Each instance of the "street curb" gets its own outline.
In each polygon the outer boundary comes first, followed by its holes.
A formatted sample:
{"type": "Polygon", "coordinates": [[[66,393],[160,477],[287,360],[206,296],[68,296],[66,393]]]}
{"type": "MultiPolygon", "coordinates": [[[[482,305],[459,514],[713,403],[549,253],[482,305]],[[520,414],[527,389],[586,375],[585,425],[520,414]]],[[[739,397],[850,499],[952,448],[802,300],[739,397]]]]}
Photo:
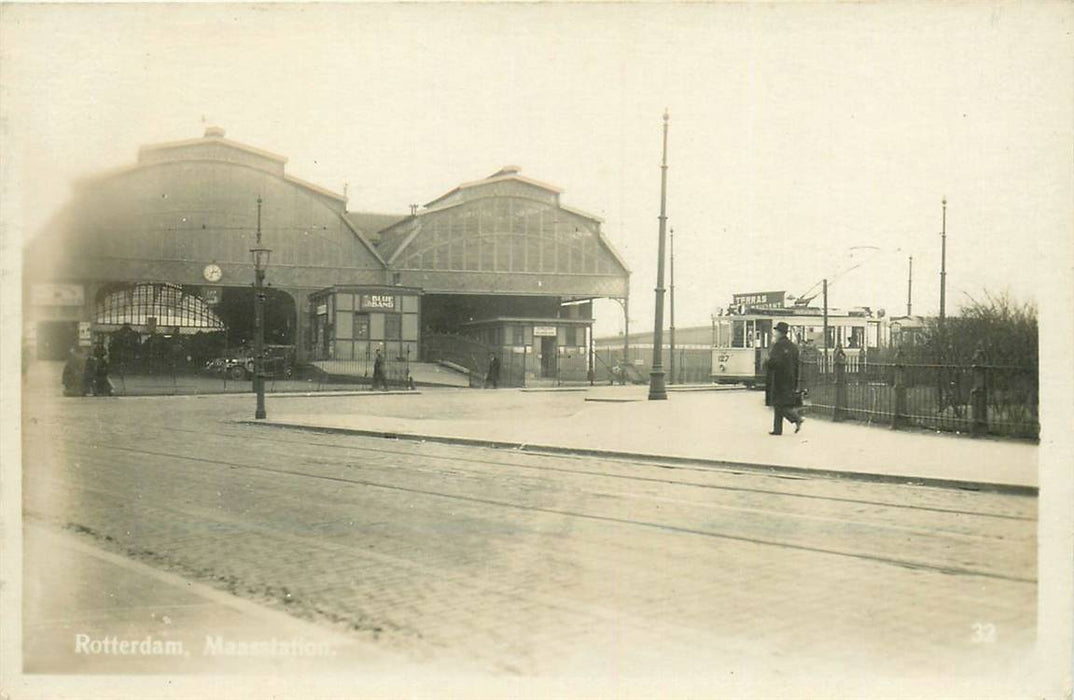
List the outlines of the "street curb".
{"type": "Polygon", "coordinates": [[[1007,495],[1038,496],[1038,487],[1014,484],[994,483],[838,470],[662,455],[633,452],[534,444],[509,441],[376,430],[245,419],[239,419],[236,423],[320,433],[352,435],[422,442],[507,449],[540,454],[569,455],[636,460],[666,464],[729,468],[762,473],[783,474],[890,484],[908,485],[987,492],[1007,495]]]}
{"type": "MultiPolygon", "coordinates": [[[[336,397],[359,396],[385,396],[418,395],[423,393],[419,390],[372,391],[368,390],[318,391],[302,391],[271,393],[266,393],[266,399],[293,398],[336,397]]],[[[221,392],[219,393],[185,394],[145,394],[117,395],[106,397],[79,397],[83,398],[128,400],[137,399],[158,399],[162,398],[185,399],[208,399],[224,397],[230,397],[250,399],[257,396],[252,392],[221,392]]]]}

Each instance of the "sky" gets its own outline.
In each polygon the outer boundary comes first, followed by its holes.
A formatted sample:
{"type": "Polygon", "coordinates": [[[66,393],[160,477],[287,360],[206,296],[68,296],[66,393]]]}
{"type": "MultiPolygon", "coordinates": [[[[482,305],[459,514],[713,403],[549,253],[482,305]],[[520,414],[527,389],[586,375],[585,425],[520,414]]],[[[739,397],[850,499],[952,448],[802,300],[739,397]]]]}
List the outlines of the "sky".
{"type": "MultiPolygon", "coordinates": [[[[0,14],[0,109],[3,142],[4,248],[37,233],[66,201],[74,179],[134,162],[140,145],[199,137],[209,125],[225,128],[228,138],[286,156],[289,174],[349,196],[349,210],[405,213],[458,185],[515,163],[525,175],[563,188],[562,202],[604,218],[604,231],[631,268],[631,330],[652,330],[657,259],[662,113],[669,111],[667,214],[675,235],[676,326],[702,325],[736,293],[783,290],[798,297],[829,277],[832,307],[867,306],[898,316],[906,313],[908,260],[913,255],[913,312],[938,312],[942,199],[947,197],[947,313],[969,299],[1007,292],[1019,301],[1050,302],[1041,282],[1070,274],[1070,260],[1059,257],[1074,227],[1074,72],[1071,6],[1063,3],[890,3],[873,4],[147,5],[1,5],[0,14]]],[[[623,313],[614,302],[598,303],[597,335],[620,332],[623,313]]]]}

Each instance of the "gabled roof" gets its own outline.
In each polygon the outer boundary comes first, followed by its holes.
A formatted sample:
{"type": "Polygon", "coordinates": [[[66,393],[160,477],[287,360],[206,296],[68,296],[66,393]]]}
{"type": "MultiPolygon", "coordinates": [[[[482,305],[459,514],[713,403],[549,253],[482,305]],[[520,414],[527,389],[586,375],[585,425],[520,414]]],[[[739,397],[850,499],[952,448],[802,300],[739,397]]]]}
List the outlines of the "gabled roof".
{"type": "Polygon", "coordinates": [[[282,167],[288,161],[286,157],[241,143],[224,138],[224,130],[214,127],[208,127],[204,137],[163,143],[146,145],[139,148],[139,162],[141,162],[143,155],[155,152],[203,145],[209,143],[219,144],[279,163],[282,167]]]}
{"type": "Polygon", "coordinates": [[[378,249],[390,266],[398,256],[420,232],[420,226],[407,227],[402,224],[413,221],[426,214],[426,212],[420,212],[406,217],[395,224],[381,231],[378,235],[378,249]]]}
{"type": "Polygon", "coordinates": [[[346,212],[345,215],[349,222],[377,245],[380,241],[380,232],[407,218],[408,215],[400,214],[391,214],[364,212],[346,212]]]}
{"type": "Polygon", "coordinates": [[[512,180],[524,183],[547,191],[553,194],[558,195],[562,193],[561,189],[549,184],[520,175],[521,167],[512,165],[508,165],[486,178],[461,184],[444,194],[429,202],[424,206],[429,207],[463,190],[498,182],[512,180]]]}
{"type": "MultiPolygon", "coordinates": [[[[140,169],[171,163],[198,159],[187,153],[169,158],[167,152],[194,149],[202,147],[223,147],[253,157],[255,164],[258,159],[264,161],[263,165],[252,165],[279,177],[288,182],[320,195],[341,203],[346,202],[346,196],[285,173],[284,167],[288,159],[277,154],[224,138],[224,130],[217,127],[208,127],[203,138],[190,139],[146,145],[139,148],[138,159],[135,164],[111,169],[77,180],[76,185],[90,184],[136,171],[140,169]]],[[[252,166],[251,161],[247,160],[243,165],[252,166]]]]}

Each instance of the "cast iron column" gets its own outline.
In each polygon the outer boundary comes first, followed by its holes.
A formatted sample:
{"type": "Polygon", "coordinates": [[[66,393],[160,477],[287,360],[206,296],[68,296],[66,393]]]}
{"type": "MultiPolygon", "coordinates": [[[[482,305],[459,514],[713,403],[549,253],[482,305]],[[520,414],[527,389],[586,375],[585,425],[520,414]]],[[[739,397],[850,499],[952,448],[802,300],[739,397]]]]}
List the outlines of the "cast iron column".
{"type": "Polygon", "coordinates": [[[675,294],[674,271],[674,228],[670,228],[670,316],[669,339],[669,375],[668,384],[676,384],[676,359],[675,355],[676,351],[675,338],[675,294]]]}
{"type": "Polygon", "coordinates": [[[661,200],[660,204],[657,283],[655,290],[655,313],[653,343],[653,359],[650,378],[649,400],[667,400],[667,394],[662,359],[662,335],[664,300],[664,268],[666,225],[667,140],[669,114],[666,109],[663,118],[663,152],[661,168],[661,200]]]}
{"type": "MultiPolygon", "coordinates": [[[[266,419],[263,367],[264,339],[264,303],[265,299],[264,286],[265,271],[260,258],[255,252],[255,340],[254,377],[254,387],[256,394],[256,402],[255,419],[266,419]]],[[[262,200],[259,195],[257,202],[257,228],[256,233],[257,249],[261,249],[261,212],[262,200]]]]}

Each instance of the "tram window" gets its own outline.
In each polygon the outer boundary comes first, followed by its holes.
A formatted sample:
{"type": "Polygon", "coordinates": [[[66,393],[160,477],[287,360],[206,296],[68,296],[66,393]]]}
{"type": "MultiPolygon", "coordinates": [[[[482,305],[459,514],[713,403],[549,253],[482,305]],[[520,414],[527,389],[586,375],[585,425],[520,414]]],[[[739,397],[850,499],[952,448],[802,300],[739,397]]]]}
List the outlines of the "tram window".
{"type": "Polygon", "coordinates": [[[863,347],[864,332],[864,328],[860,327],[853,327],[851,330],[851,334],[849,340],[849,347],[854,348],[859,348],[863,347]]]}
{"type": "Polygon", "coordinates": [[[731,346],[735,348],[742,348],[746,347],[745,332],[745,321],[734,321],[732,325],[732,341],[731,346]]]}

